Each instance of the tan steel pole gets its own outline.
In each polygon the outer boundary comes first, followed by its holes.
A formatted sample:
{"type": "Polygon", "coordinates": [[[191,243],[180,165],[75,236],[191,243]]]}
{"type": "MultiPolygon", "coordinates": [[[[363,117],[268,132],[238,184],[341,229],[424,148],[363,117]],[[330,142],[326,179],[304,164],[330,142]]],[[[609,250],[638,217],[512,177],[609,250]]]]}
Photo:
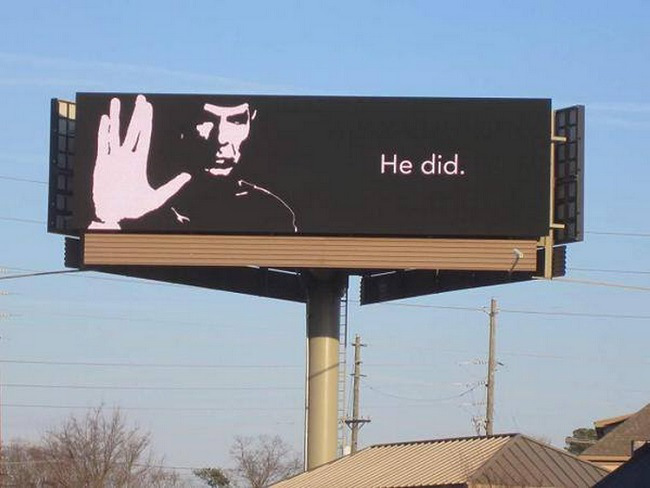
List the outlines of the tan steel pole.
{"type": "Polygon", "coordinates": [[[325,271],[306,275],[308,296],[307,309],[308,362],[307,413],[307,436],[306,463],[307,469],[312,469],[335,459],[337,454],[338,412],[337,406],[338,394],[339,330],[340,324],[340,300],[347,283],[347,276],[325,271]]]}

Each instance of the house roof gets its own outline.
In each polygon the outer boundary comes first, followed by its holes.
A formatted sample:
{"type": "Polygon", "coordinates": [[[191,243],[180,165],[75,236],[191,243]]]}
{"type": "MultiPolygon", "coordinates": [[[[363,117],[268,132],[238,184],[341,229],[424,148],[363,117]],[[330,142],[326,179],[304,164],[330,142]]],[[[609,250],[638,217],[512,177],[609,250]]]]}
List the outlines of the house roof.
{"type": "Polygon", "coordinates": [[[601,428],[609,426],[615,424],[621,423],[631,417],[634,414],[627,414],[625,415],[597,420],[593,422],[595,428],[601,428]]]}
{"type": "Polygon", "coordinates": [[[588,488],[606,475],[607,471],[564,452],[519,434],[505,434],[496,436],[447,439],[376,445],[274,485],[274,488],[389,488],[465,486],[469,483],[476,484],[510,486],[588,488]]]}
{"type": "Polygon", "coordinates": [[[600,440],[585,450],[580,457],[588,458],[592,456],[630,456],[631,450],[631,443],[635,440],[650,440],[650,404],[648,404],[619,425],[615,427],[600,440]]]}
{"type": "Polygon", "coordinates": [[[597,483],[593,488],[646,488],[650,483],[650,444],[646,444],[635,452],[631,459],[627,462],[597,483]]]}

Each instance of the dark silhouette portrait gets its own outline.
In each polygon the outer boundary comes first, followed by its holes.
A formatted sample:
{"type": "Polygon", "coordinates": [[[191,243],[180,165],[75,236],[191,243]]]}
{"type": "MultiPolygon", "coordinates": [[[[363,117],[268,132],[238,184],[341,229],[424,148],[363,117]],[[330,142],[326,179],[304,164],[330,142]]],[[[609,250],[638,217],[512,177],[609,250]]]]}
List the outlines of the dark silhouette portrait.
{"type": "Polygon", "coordinates": [[[241,167],[256,163],[246,160],[245,153],[258,111],[247,102],[222,105],[206,102],[175,113],[183,119],[170,122],[171,113],[155,114],[152,104],[142,95],[138,95],[126,131],[121,130],[121,101],[118,97],[111,98],[109,113],[101,115],[97,136],[97,154],[92,180],[92,194],[96,217],[87,228],[109,230],[184,229],[194,231],[241,231],[295,233],[298,229],[295,212],[288,203],[261,182],[249,180],[241,167]],[[168,176],[153,164],[165,159],[168,176]]]}

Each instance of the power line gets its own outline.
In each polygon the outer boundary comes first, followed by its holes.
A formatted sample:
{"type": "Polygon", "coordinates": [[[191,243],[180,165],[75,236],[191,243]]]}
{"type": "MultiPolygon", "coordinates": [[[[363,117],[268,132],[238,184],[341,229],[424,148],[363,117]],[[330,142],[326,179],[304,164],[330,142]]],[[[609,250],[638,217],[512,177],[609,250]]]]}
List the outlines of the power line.
{"type": "Polygon", "coordinates": [[[442,306],[421,304],[405,303],[383,303],[383,305],[400,306],[404,307],[421,308],[431,308],[452,310],[473,311],[485,312],[484,307],[472,307],[450,306],[442,306]]]}
{"type": "MultiPolygon", "coordinates": [[[[187,412],[227,412],[250,411],[304,411],[304,406],[296,407],[245,407],[237,406],[236,408],[230,407],[130,407],[118,406],[119,409],[125,411],[145,411],[178,412],[182,411],[187,412]]],[[[99,406],[77,405],[34,404],[14,403],[1,403],[0,407],[5,408],[27,408],[42,409],[65,410],[96,410],[99,406]]],[[[431,402],[442,401],[445,399],[439,399],[437,400],[432,400],[428,403],[424,402],[416,404],[386,405],[369,405],[365,408],[374,409],[391,409],[414,408],[431,408],[431,402]]]]}
{"type": "Polygon", "coordinates": [[[464,396],[470,393],[480,386],[483,385],[476,385],[467,390],[466,390],[461,393],[446,397],[432,398],[418,398],[406,397],[385,392],[371,386],[367,385],[364,387],[383,396],[402,400],[431,403],[438,402],[446,401],[459,398],[464,396]]]}
{"type": "MultiPolygon", "coordinates": [[[[183,286],[178,284],[159,282],[144,279],[121,278],[102,276],[94,276],[85,274],[78,276],[88,279],[133,283],[137,283],[149,285],[166,286],[183,286]]],[[[614,269],[608,268],[571,267],[566,270],[573,271],[595,272],[604,273],[633,274],[650,275],[650,271],[614,269]]],[[[18,271],[28,273],[35,273],[48,272],[45,270],[40,270],[36,269],[10,266],[0,266],[0,269],[18,271]]],[[[445,308],[465,310],[479,310],[475,307],[464,307],[450,306],[448,307],[440,306],[440,308],[445,308]]],[[[423,305],[415,304],[409,304],[408,306],[418,307],[423,305]]],[[[350,302],[359,303],[359,300],[350,300],[350,302]]]]}
{"type": "Polygon", "coordinates": [[[294,387],[255,386],[219,387],[208,387],[204,386],[190,387],[147,386],[103,385],[77,385],[55,384],[38,384],[16,383],[5,383],[0,385],[2,388],[22,388],[45,389],[62,389],[85,390],[124,390],[147,391],[257,391],[280,390],[278,391],[302,390],[302,388],[294,387]]]}
{"type": "MultiPolygon", "coordinates": [[[[134,323],[132,322],[177,325],[202,326],[228,328],[232,328],[233,326],[207,322],[200,322],[173,320],[141,318],[136,318],[124,315],[125,316],[104,315],[82,314],[78,314],[62,312],[56,312],[42,311],[41,314],[47,314],[48,317],[62,317],[77,318],[99,320],[107,320],[134,323]]],[[[39,315],[38,311],[33,315],[39,315]]],[[[28,314],[19,316],[29,316],[29,312],[28,314]]]]}
{"type": "Polygon", "coordinates": [[[561,360],[567,360],[590,361],[606,364],[622,364],[626,363],[629,364],[650,363],[650,355],[647,359],[641,358],[637,358],[631,359],[627,354],[625,357],[627,361],[611,358],[605,358],[597,356],[584,356],[574,355],[568,356],[537,353],[515,352],[509,352],[505,351],[498,354],[501,356],[524,357],[540,359],[561,360]]]}
{"type": "Polygon", "coordinates": [[[0,277],[0,280],[7,280],[23,278],[51,275],[56,275],[70,273],[78,273],[84,270],[75,269],[73,270],[69,270],[47,271],[37,272],[22,274],[15,275],[5,276],[0,277]]]}
{"type": "MultiPolygon", "coordinates": [[[[302,407],[244,407],[239,405],[234,409],[231,407],[129,407],[119,406],[118,409],[126,411],[173,411],[216,412],[251,411],[275,411],[298,410],[302,410],[302,407]]],[[[95,406],[79,405],[64,405],[42,404],[34,404],[2,403],[0,406],[7,408],[31,408],[54,409],[96,409],[99,408],[95,406]]]]}
{"type": "MultiPolygon", "coordinates": [[[[635,315],[611,313],[611,314],[601,313],[559,312],[528,310],[521,310],[503,309],[503,313],[511,313],[536,315],[585,317],[596,318],[635,319],[645,320],[650,318],[646,315],[635,315]]],[[[449,306],[409,303],[390,303],[386,302],[378,305],[399,307],[482,312],[486,312],[485,307],[449,306]]],[[[150,322],[161,323],[160,319],[137,319],[125,316],[93,315],[49,312],[48,315],[78,318],[86,318],[102,320],[114,320],[136,322],[150,322]]],[[[650,287],[582,280],[576,280],[565,278],[555,278],[556,281],[612,287],[637,291],[650,291],[650,287]]],[[[62,270],[60,271],[44,271],[20,275],[2,276],[0,280],[47,275],[74,274],[82,270],[62,270]]],[[[134,282],[142,284],[169,286],[180,286],[166,283],[144,282],[126,279],[83,276],[87,278],[134,282]]],[[[191,322],[182,322],[186,325],[207,325],[201,323],[191,322]]],[[[177,321],[166,321],[175,324],[181,324],[177,321]]],[[[357,303],[359,301],[349,300],[357,303]]]]}
{"type": "MultiPolygon", "coordinates": [[[[68,461],[64,459],[48,459],[46,460],[30,459],[28,460],[12,461],[4,460],[0,460],[0,464],[8,466],[17,465],[28,465],[51,464],[58,464],[67,463],[68,461]]],[[[151,464],[135,463],[131,466],[142,467],[148,467],[175,470],[195,470],[200,468],[185,466],[174,466],[158,464],[151,464]]],[[[115,464],[125,464],[127,463],[115,462],[115,464]]]]}
{"type": "MultiPolygon", "coordinates": [[[[609,236],[643,237],[650,237],[650,233],[625,232],[617,231],[585,231],[586,234],[609,236]]],[[[2,175],[0,175],[0,180],[4,180],[11,181],[29,183],[43,185],[48,185],[48,181],[29,179],[25,178],[2,175]]],[[[21,220],[15,219],[19,221],[26,222],[35,223],[35,221],[26,220],[20,219],[21,220]]],[[[1,217],[0,216],[0,220],[9,220],[9,219],[1,217]]]]}
{"type": "Polygon", "coordinates": [[[45,221],[29,219],[20,218],[8,217],[0,216],[0,220],[6,221],[10,221],[24,223],[37,224],[42,225],[47,223],[45,221]]]}
{"type": "MultiPolygon", "coordinates": [[[[32,459],[28,460],[12,461],[4,460],[0,460],[0,464],[7,466],[33,465],[52,464],[61,464],[66,463],[69,461],[64,459],[51,459],[43,460],[32,459]]],[[[169,465],[155,464],[133,463],[132,466],[139,467],[147,467],[174,470],[196,470],[201,468],[185,466],[173,466],[169,465]]],[[[115,462],[115,464],[125,464],[127,463],[115,462]]]]}
{"type": "MultiPolygon", "coordinates": [[[[32,459],[30,460],[11,461],[5,460],[0,460],[0,465],[11,466],[49,464],[58,464],[67,463],[67,460],[50,459],[48,460],[36,460],[32,459]]],[[[146,467],[170,470],[187,471],[194,471],[202,468],[199,467],[180,466],[157,464],[134,463],[132,466],[139,467],[146,467]]],[[[116,462],[116,464],[126,464],[122,463],[116,462]]]]}
{"type": "MultiPolygon", "coordinates": [[[[538,310],[526,310],[504,309],[499,310],[506,313],[515,313],[541,315],[580,316],[602,318],[640,319],[650,319],[650,315],[609,314],[602,313],[564,312],[558,312],[538,310]]],[[[465,307],[443,306],[424,304],[402,303],[381,303],[377,305],[384,305],[433,309],[450,309],[468,311],[477,311],[486,312],[485,307],[465,307]]],[[[559,278],[554,278],[554,280],[559,280],[559,278]]],[[[650,291],[650,287],[646,289],[650,291]]]]}
{"type": "Polygon", "coordinates": [[[0,359],[0,364],[19,364],[42,365],[69,366],[100,367],[130,367],[153,368],[177,368],[200,369],[284,369],[303,368],[305,365],[277,364],[199,364],[177,363],[147,363],[125,362],[86,362],[64,361],[30,360],[22,360],[0,359]]]}
{"type": "Polygon", "coordinates": [[[638,291],[650,291],[650,287],[645,287],[633,285],[620,284],[616,283],[594,281],[584,280],[579,280],[567,278],[554,278],[554,280],[564,282],[580,284],[592,285],[624,289],[638,291]]]}
{"type": "MultiPolygon", "coordinates": [[[[501,312],[508,314],[522,314],[548,316],[584,317],[593,318],[603,318],[627,320],[646,320],[650,319],[650,315],[639,315],[615,313],[599,313],[537,310],[515,309],[501,308],[501,312]]],[[[128,316],[98,315],[90,314],[78,314],[62,312],[43,312],[50,316],[54,316],[103,320],[112,320],[133,322],[154,323],[167,323],[175,325],[185,325],[214,326],[215,324],[210,323],[142,318],[135,318],[128,316]]],[[[413,306],[420,308],[443,309],[457,309],[467,311],[478,311],[485,312],[484,308],[456,307],[450,307],[422,304],[412,304],[404,303],[402,304],[383,304],[385,305],[404,306],[408,307],[413,306]]]]}
{"type": "MultiPolygon", "coordinates": [[[[125,411],[146,411],[177,412],[181,411],[190,412],[227,412],[250,411],[303,411],[305,406],[293,407],[245,407],[237,406],[236,408],[230,407],[128,407],[118,406],[119,409],[125,411]]],[[[77,405],[32,404],[14,403],[1,403],[0,407],[5,408],[27,408],[42,409],[65,410],[95,410],[99,406],[77,405]]],[[[382,404],[380,405],[367,405],[366,408],[371,409],[392,409],[415,408],[431,408],[431,403],[436,402],[440,402],[446,399],[433,399],[426,402],[411,404],[389,405],[382,404]]],[[[456,395],[448,399],[452,399],[459,396],[456,395]]]]}
{"type": "MultiPolygon", "coordinates": [[[[34,360],[0,359],[0,364],[41,365],[45,366],[100,367],[166,368],[209,369],[292,369],[303,368],[305,365],[289,364],[199,364],[177,363],[146,363],[124,362],[84,362],[45,360],[34,360]]],[[[499,356],[527,357],[537,359],[591,361],[602,363],[620,364],[625,363],[650,363],[650,357],[624,361],[620,359],[599,357],[599,356],[560,355],[530,352],[519,352],[500,351],[499,356]]],[[[370,363],[365,364],[370,367],[402,367],[413,368],[424,367],[428,368],[437,367],[435,363],[370,363]]],[[[450,350],[436,351],[463,354],[472,353],[472,351],[450,350]]]]}
{"type": "MultiPolygon", "coordinates": [[[[531,352],[517,352],[501,351],[498,356],[524,357],[537,359],[560,360],[585,361],[596,362],[603,364],[614,364],[618,365],[623,364],[650,364],[650,355],[646,358],[629,358],[626,354],[625,359],[618,359],[611,357],[589,356],[572,355],[568,356],[547,354],[531,352]]],[[[435,363],[365,363],[371,367],[389,367],[393,368],[397,367],[414,368],[434,368],[439,366],[435,363]]],[[[474,354],[476,351],[446,350],[436,350],[437,353],[441,353],[474,354]]],[[[482,360],[472,363],[478,365],[486,364],[486,360],[482,360]]],[[[484,350],[481,354],[485,354],[484,350]]]]}
{"type": "Polygon", "coordinates": [[[650,237],[650,233],[623,232],[619,231],[586,231],[585,233],[587,234],[607,236],[614,236],[635,237],[650,237]]]}
{"type": "MultiPolygon", "coordinates": [[[[199,364],[177,363],[146,363],[124,362],[85,362],[42,360],[26,360],[0,359],[0,364],[12,364],[33,365],[56,366],[107,367],[161,368],[215,369],[288,369],[303,368],[305,365],[279,364],[199,364]]],[[[377,367],[432,367],[436,364],[419,363],[421,364],[397,363],[366,363],[370,366],[377,367]]],[[[469,351],[451,351],[464,353],[469,351]]],[[[533,357],[542,357],[536,355],[533,357]]]]}
{"type": "MultiPolygon", "coordinates": [[[[99,276],[91,276],[84,273],[76,276],[86,279],[131,283],[153,286],[162,286],[185,287],[186,285],[153,281],[153,280],[99,276]]],[[[73,270],[51,271],[44,271],[26,268],[3,266],[0,269],[28,272],[25,274],[11,275],[6,277],[0,277],[0,280],[7,279],[25,278],[34,276],[63,274],[89,270],[73,270]]],[[[397,306],[417,308],[432,308],[469,311],[485,311],[485,308],[473,307],[449,306],[436,306],[423,304],[401,303],[380,303],[377,305],[392,306],[397,306]]],[[[648,291],[650,288],[633,285],[618,284],[614,283],[577,280],[557,277],[553,279],[557,281],[570,282],[581,284],[589,284],[643,291],[648,291]]],[[[572,267],[573,268],[566,268],[570,271],[645,275],[650,275],[650,271],[644,271],[611,269],[572,267]]],[[[360,303],[360,300],[350,300],[351,303],[360,303]]],[[[13,220],[22,221],[25,219],[11,219],[7,218],[4,220],[13,220]]],[[[38,221],[28,221],[34,223],[45,223],[38,221]]]]}
{"type": "Polygon", "coordinates": [[[0,175],[0,180],[5,180],[18,182],[33,183],[37,184],[46,185],[48,184],[48,182],[40,180],[26,179],[27,178],[14,177],[2,175],[0,175]]]}
{"type": "MultiPolygon", "coordinates": [[[[650,237],[650,233],[614,231],[585,231],[585,234],[599,235],[604,236],[631,237],[650,237]]],[[[42,185],[47,185],[48,182],[40,180],[35,180],[17,177],[5,176],[0,176],[2,180],[31,183],[42,185]]],[[[0,220],[7,220],[26,223],[44,224],[46,222],[28,219],[22,219],[0,216],[0,220]]]]}
{"type": "MultiPolygon", "coordinates": [[[[104,276],[96,276],[88,274],[91,270],[71,270],[74,271],[86,271],[86,273],[72,274],[69,276],[87,279],[131,283],[143,285],[156,286],[185,287],[185,285],[148,280],[144,279],[126,278],[120,278],[104,276]]],[[[9,270],[18,271],[26,273],[47,273],[47,271],[25,268],[6,266],[0,266],[0,270],[9,270]]],[[[11,275],[10,277],[21,276],[19,275],[11,275]]]]}
{"type": "Polygon", "coordinates": [[[561,316],[578,317],[601,318],[631,319],[638,320],[646,320],[650,319],[650,315],[632,315],[616,314],[598,313],[576,312],[560,312],[535,310],[513,309],[500,309],[500,312],[514,314],[540,315],[547,316],[561,316]]]}
{"type": "MultiPolygon", "coordinates": [[[[443,309],[451,310],[474,311],[483,312],[486,310],[482,307],[474,307],[452,306],[444,306],[424,304],[407,303],[403,303],[383,302],[376,305],[387,306],[408,307],[412,308],[443,309]]],[[[348,300],[351,302],[356,303],[360,303],[360,300],[348,300]]]]}
{"type": "Polygon", "coordinates": [[[592,272],[605,273],[628,274],[633,274],[650,275],[650,271],[627,270],[615,269],[586,268],[576,267],[566,268],[571,271],[579,271],[592,272]]]}
{"type": "MultiPolygon", "coordinates": [[[[507,313],[542,315],[565,316],[581,316],[595,318],[609,318],[632,319],[650,319],[650,315],[607,314],[586,313],[578,312],[557,312],[538,310],[526,310],[500,309],[500,311],[507,313]]],[[[382,303],[378,305],[385,305],[422,308],[441,309],[451,309],[469,311],[479,311],[484,312],[486,311],[484,307],[451,307],[423,304],[397,303],[382,303]]]]}

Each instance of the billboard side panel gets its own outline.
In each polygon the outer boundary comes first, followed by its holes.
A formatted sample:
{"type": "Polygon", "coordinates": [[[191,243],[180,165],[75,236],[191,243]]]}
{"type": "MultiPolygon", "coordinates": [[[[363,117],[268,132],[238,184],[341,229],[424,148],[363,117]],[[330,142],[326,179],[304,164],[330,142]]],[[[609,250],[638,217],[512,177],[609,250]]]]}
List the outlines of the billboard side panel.
{"type": "Polygon", "coordinates": [[[76,116],[74,103],[52,98],[50,109],[50,149],[49,166],[48,217],[47,222],[48,232],[69,235],[77,235],[79,228],[73,210],[74,193],[73,188],[75,149],[75,120],[76,116]]]}
{"type": "Polygon", "coordinates": [[[566,138],[566,142],[555,143],[555,209],[554,213],[556,222],[565,226],[555,231],[555,243],[572,243],[584,240],[584,175],[585,163],[584,159],[585,129],[585,106],[578,105],[555,111],[555,124],[558,135],[566,138]]]}

